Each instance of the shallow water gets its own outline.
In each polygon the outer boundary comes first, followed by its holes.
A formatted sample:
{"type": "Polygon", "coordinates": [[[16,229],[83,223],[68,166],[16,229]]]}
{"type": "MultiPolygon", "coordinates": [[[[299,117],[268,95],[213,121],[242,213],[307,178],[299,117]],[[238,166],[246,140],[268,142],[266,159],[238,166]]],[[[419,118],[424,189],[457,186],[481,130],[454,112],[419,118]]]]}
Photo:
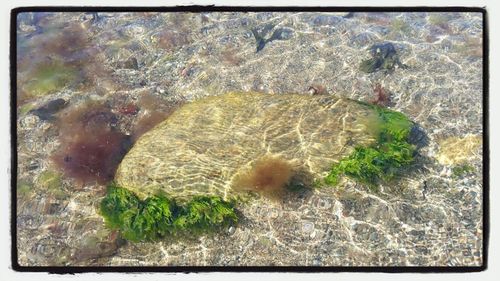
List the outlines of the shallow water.
{"type": "MultiPolygon", "coordinates": [[[[97,17],[89,13],[21,14],[18,19],[18,211],[18,249],[20,265],[296,265],[349,266],[398,265],[465,266],[482,265],[482,109],[482,16],[478,13],[354,13],[352,18],[345,13],[295,13],[99,13],[97,17]],[[71,112],[81,107],[87,119],[82,130],[108,130],[108,125],[135,139],[149,126],[164,118],[180,104],[231,91],[255,91],[273,94],[323,92],[332,95],[366,101],[373,101],[375,84],[380,84],[391,96],[390,108],[404,113],[422,128],[427,140],[420,150],[416,165],[395,184],[381,186],[380,192],[374,192],[353,181],[345,181],[339,188],[325,188],[284,199],[284,204],[243,204],[237,208],[245,216],[241,223],[219,234],[172,241],[149,243],[121,243],[114,232],[107,230],[97,210],[105,189],[102,184],[58,175],[60,171],[51,157],[63,146],[74,141],[79,132],[67,129],[69,122],[81,122],[71,112]],[[367,74],[359,70],[359,64],[370,57],[369,47],[380,42],[392,42],[403,66],[367,74]],[[68,107],[53,109],[53,121],[29,111],[59,98],[69,101],[68,107]],[[256,41],[251,29],[269,39],[274,32],[278,38],[263,45],[256,41]],[[104,105],[99,114],[88,117],[89,101],[104,105]],[[456,167],[469,166],[467,173],[458,173],[456,167]]],[[[88,133],[88,138],[98,139],[98,134],[88,133]]]]}

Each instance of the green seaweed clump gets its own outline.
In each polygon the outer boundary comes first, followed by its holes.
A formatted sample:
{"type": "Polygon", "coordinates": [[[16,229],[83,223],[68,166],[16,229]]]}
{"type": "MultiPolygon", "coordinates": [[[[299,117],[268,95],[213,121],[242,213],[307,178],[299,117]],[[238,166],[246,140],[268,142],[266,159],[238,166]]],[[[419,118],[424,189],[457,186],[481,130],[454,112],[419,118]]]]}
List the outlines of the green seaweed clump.
{"type": "Polygon", "coordinates": [[[341,175],[346,175],[369,186],[372,190],[376,190],[377,186],[380,181],[389,181],[395,177],[401,168],[412,163],[414,159],[415,147],[407,141],[413,124],[406,116],[401,113],[386,109],[374,105],[364,104],[374,108],[378,114],[378,125],[376,129],[378,137],[376,143],[369,147],[356,147],[351,155],[341,160],[333,166],[330,172],[325,179],[325,184],[334,185],[338,184],[341,175]]]}
{"type": "Polygon", "coordinates": [[[63,199],[68,197],[63,188],[63,181],[60,173],[51,170],[47,170],[40,173],[40,174],[37,180],[37,185],[43,189],[46,194],[53,196],[57,199],[63,199]]]}
{"type": "Polygon", "coordinates": [[[224,201],[219,196],[196,196],[184,206],[177,206],[176,216],[173,222],[175,229],[183,231],[189,230],[190,232],[201,233],[214,227],[224,226],[232,223],[236,223],[238,218],[232,205],[232,203],[224,201]]]}
{"type": "Polygon", "coordinates": [[[394,32],[398,32],[407,33],[411,31],[411,28],[403,19],[397,18],[391,22],[392,31],[394,32]]]}
{"type": "Polygon", "coordinates": [[[438,13],[431,13],[428,17],[427,19],[430,24],[441,27],[441,28],[446,29],[450,20],[450,19],[446,14],[438,13]]]}
{"type": "Polygon", "coordinates": [[[71,81],[75,80],[78,74],[74,68],[67,66],[59,62],[53,61],[53,62],[42,64],[37,66],[30,74],[31,79],[27,81],[24,88],[29,96],[34,97],[38,97],[43,96],[61,88],[65,86],[71,82],[71,81]]]}
{"type": "Polygon", "coordinates": [[[17,182],[17,193],[18,197],[23,198],[28,198],[33,192],[33,184],[25,180],[21,180],[17,182]]]}
{"type": "Polygon", "coordinates": [[[468,164],[461,164],[463,165],[459,165],[452,168],[452,177],[455,178],[459,178],[463,176],[474,172],[475,171],[474,167],[468,164]]]}
{"type": "Polygon", "coordinates": [[[107,196],[101,201],[100,212],[109,228],[121,230],[122,236],[126,239],[133,241],[149,241],[156,240],[169,235],[177,236],[183,233],[189,232],[195,234],[203,233],[216,228],[234,223],[238,220],[232,203],[224,201],[219,197],[215,196],[199,196],[195,197],[185,204],[181,205],[163,195],[155,195],[144,200],[139,199],[133,192],[114,184],[110,184],[107,189],[107,196]]]}

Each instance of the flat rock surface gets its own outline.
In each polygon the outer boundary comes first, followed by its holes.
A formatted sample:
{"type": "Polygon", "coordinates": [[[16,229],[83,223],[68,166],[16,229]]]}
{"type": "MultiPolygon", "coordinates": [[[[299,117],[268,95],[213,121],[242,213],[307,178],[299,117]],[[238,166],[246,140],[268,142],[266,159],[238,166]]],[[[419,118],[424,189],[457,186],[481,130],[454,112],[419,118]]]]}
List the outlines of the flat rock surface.
{"type": "Polygon", "coordinates": [[[309,175],[311,181],[320,179],[326,175],[334,163],[351,153],[355,146],[367,146],[375,142],[376,134],[374,128],[378,119],[378,113],[369,107],[350,100],[334,98],[330,96],[284,95],[274,95],[254,93],[230,93],[203,99],[184,105],[164,121],[141,137],[121,162],[116,175],[116,180],[119,185],[144,196],[155,193],[160,190],[175,198],[190,197],[194,195],[218,195],[227,199],[237,195],[230,185],[238,172],[243,172],[257,160],[266,157],[280,158],[294,166],[293,169],[309,175]]]}

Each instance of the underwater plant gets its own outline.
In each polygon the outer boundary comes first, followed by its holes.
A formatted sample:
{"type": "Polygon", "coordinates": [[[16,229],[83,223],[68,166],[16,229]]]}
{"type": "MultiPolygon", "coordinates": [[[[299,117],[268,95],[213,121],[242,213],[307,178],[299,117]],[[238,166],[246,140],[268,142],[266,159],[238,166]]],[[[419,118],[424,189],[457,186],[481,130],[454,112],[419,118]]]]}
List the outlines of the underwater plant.
{"type": "Polygon", "coordinates": [[[100,210],[102,215],[104,216],[109,227],[114,228],[120,227],[123,223],[124,213],[129,210],[137,210],[139,207],[140,200],[135,194],[125,189],[118,187],[112,183],[107,186],[107,193],[105,198],[101,201],[100,210]]]}
{"type": "Polygon", "coordinates": [[[24,84],[20,83],[18,85],[22,89],[24,94],[28,97],[39,97],[53,92],[67,85],[76,78],[78,73],[76,69],[57,61],[41,62],[32,68],[30,71],[27,80],[24,84]]]}
{"type": "Polygon", "coordinates": [[[379,106],[386,107],[390,105],[391,103],[391,93],[388,91],[383,87],[382,87],[380,83],[376,83],[373,89],[374,94],[375,96],[371,103],[379,106]]]}
{"type": "Polygon", "coordinates": [[[33,192],[33,184],[30,182],[26,180],[19,180],[17,183],[16,190],[18,198],[29,198],[30,196],[33,192]]]}
{"type": "Polygon", "coordinates": [[[401,113],[390,110],[374,105],[366,105],[372,107],[377,111],[379,120],[377,129],[378,135],[377,142],[373,145],[369,147],[356,147],[352,154],[333,165],[331,170],[324,180],[326,184],[333,185],[338,184],[341,175],[345,175],[363,183],[368,185],[370,189],[376,190],[377,184],[381,181],[389,181],[395,177],[401,168],[410,164],[414,161],[415,146],[409,143],[408,140],[413,124],[406,116],[401,113]]]}
{"type": "Polygon", "coordinates": [[[131,138],[117,129],[118,117],[107,107],[101,104],[94,102],[88,102],[81,105],[70,108],[61,114],[60,119],[56,121],[59,128],[61,145],[57,151],[52,155],[52,159],[56,165],[65,175],[75,179],[78,183],[85,184],[91,182],[96,182],[101,184],[105,184],[112,180],[118,165],[125,154],[131,146],[131,138]]]}
{"type": "Polygon", "coordinates": [[[56,164],[66,175],[71,177],[84,184],[94,181],[101,184],[105,183],[113,179],[117,167],[124,155],[128,150],[131,144],[129,137],[117,131],[111,131],[107,132],[97,132],[92,135],[92,138],[84,138],[81,134],[73,141],[68,143],[64,143],[60,150],[52,157],[56,164]]]}
{"type": "Polygon", "coordinates": [[[474,167],[469,164],[460,164],[462,165],[458,165],[452,168],[452,177],[455,178],[459,178],[465,175],[470,174],[475,172],[475,171],[474,167]]]}
{"type": "Polygon", "coordinates": [[[37,185],[42,188],[45,194],[53,196],[57,199],[62,199],[66,197],[66,195],[62,188],[63,184],[62,174],[52,170],[46,170],[41,172],[36,181],[37,185]]]}
{"type": "Polygon", "coordinates": [[[236,175],[232,183],[233,189],[244,191],[254,191],[271,198],[278,198],[285,190],[287,184],[290,180],[293,174],[293,166],[287,161],[279,157],[265,156],[256,161],[251,168],[236,175]]]}
{"type": "Polygon", "coordinates": [[[108,48],[102,48],[101,42],[96,41],[89,29],[90,21],[82,22],[78,20],[66,22],[51,21],[46,18],[43,25],[38,28],[34,33],[24,35],[18,34],[17,64],[18,72],[17,81],[18,89],[17,96],[20,105],[46,95],[59,91],[68,86],[81,89],[95,89],[99,93],[117,89],[119,86],[112,75],[113,71],[107,65],[102,63],[102,57],[106,55],[104,51],[108,48]]]}
{"type": "Polygon", "coordinates": [[[444,30],[448,31],[450,28],[448,22],[450,21],[450,17],[448,15],[441,13],[430,13],[428,17],[427,18],[428,23],[432,25],[436,26],[444,30]]]}
{"type": "Polygon", "coordinates": [[[171,104],[152,94],[144,93],[134,102],[117,98],[107,102],[89,101],[68,106],[69,101],[61,99],[56,99],[35,110],[29,110],[30,114],[38,115],[40,119],[52,121],[58,127],[60,145],[51,158],[58,168],[66,175],[76,180],[77,184],[97,183],[102,184],[107,184],[113,179],[117,168],[124,156],[137,138],[163,120],[168,116],[178,107],[178,103],[171,104]],[[129,132],[122,128],[130,128],[129,132]]]}
{"type": "Polygon", "coordinates": [[[393,20],[392,19],[391,24],[392,32],[400,32],[404,34],[405,34],[411,31],[411,29],[408,23],[406,23],[403,19],[397,18],[393,20]]]}
{"type": "Polygon", "coordinates": [[[275,26],[275,24],[267,24],[260,29],[256,28],[252,28],[251,31],[256,41],[256,53],[262,50],[266,45],[266,44],[276,40],[286,40],[292,37],[293,31],[290,29],[285,28],[281,28],[275,29],[271,36],[264,38],[275,26]]]}
{"type": "Polygon", "coordinates": [[[109,228],[120,230],[123,238],[136,242],[139,241],[151,241],[163,238],[169,235],[177,236],[185,233],[196,234],[204,233],[223,226],[236,223],[238,219],[232,202],[227,202],[216,196],[196,196],[186,203],[180,204],[172,199],[160,194],[149,197],[143,200],[139,199],[134,193],[111,182],[107,187],[107,193],[100,205],[100,212],[109,228]]]}
{"type": "Polygon", "coordinates": [[[212,228],[228,225],[228,224],[237,222],[238,218],[233,207],[232,203],[224,201],[221,197],[215,196],[195,196],[186,204],[182,206],[176,205],[176,215],[173,223],[176,231],[188,231],[196,233],[201,233],[212,228]]]}

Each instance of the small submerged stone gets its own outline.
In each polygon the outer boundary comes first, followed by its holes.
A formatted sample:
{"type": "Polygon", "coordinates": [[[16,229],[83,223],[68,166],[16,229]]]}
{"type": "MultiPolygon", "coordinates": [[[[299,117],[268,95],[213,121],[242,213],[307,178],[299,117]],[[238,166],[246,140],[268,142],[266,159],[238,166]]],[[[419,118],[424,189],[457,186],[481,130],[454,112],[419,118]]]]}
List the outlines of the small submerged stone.
{"type": "Polygon", "coordinates": [[[379,83],[376,83],[373,89],[374,95],[375,95],[374,99],[370,101],[370,103],[383,107],[387,107],[391,105],[392,105],[391,94],[391,92],[390,92],[379,83]]]}
{"type": "Polygon", "coordinates": [[[342,22],[344,18],[348,18],[352,16],[347,15],[350,13],[343,15],[321,15],[317,16],[312,20],[312,24],[318,26],[333,26],[337,25],[342,22]]]}
{"type": "Polygon", "coordinates": [[[119,108],[118,107],[118,112],[122,114],[129,115],[136,115],[139,111],[140,110],[139,107],[131,103],[126,105],[125,105],[119,108]]]}
{"type": "Polygon", "coordinates": [[[121,63],[120,63],[119,67],[125,69],[129,69],[138,70],[139,68],[137,59],[135,57],[131,57],[125,61],[121,63]]]}
{"type": "Polygon", "coordinates": [[[302,226],[302,230],[305,234],[309,234],[313,232],[314,228],[314,223],[308,221],[304,221],[302,226]]]}
{"type": "Polygon", "coordinates": [[[317,84],[314,84],[309,87],[307,92],[311,95],[324,95],[328,94],[328,92],[325,86],[317,84]]]}
{"type": "Polygon", "coordinates": [[[393,71],[397,67],[405,68],[406,66],[400,62],[400,61],[395,48],[392,43],[379,43],[370,47],[369,51],[372,58],[362,61],[360,65],[360,70],[367,73],[372,73],[381,70],[393,71]]]}
{"type": "Polygon", "coordinates": [[[69,102],[63,99],[59,98],[51,101],[44,105],[36,109],[30,111],[28,112],[37,116],[42,120],[44,120],[51,121],[55,119],[54,114],[63,109],[67,106],[69,102]]]}

